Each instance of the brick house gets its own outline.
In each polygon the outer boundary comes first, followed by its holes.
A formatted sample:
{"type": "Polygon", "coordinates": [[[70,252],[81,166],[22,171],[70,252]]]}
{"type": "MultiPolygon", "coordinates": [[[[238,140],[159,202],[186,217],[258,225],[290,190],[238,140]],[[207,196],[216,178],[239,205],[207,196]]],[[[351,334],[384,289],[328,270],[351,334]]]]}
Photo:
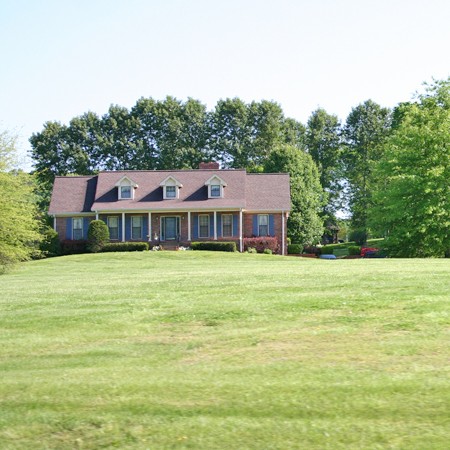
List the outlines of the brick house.
{"type": "Polygon", "coordinates": [[[192,241],[212,240],[235,241],[239,250],[243,252],[243,238],[259,236],[277,236],[281,254],[286,254],[287,242],[287,231],[286,224],[290,209],[289,174],[258,174],[248,173],[244,170],[220,170],[218,163],[202,163],[199,170],[117,171],[102,172],[92,176],[63,176],[55,178],[49,210],[49,214],[54,218],[54,228],[58,233],[61,240],[86,240],[89,222],[94,219],[102,219],[108,225],[111,241],[147,241],[152,245],[170,246],[180,243],[187,245],[192,241]]]}

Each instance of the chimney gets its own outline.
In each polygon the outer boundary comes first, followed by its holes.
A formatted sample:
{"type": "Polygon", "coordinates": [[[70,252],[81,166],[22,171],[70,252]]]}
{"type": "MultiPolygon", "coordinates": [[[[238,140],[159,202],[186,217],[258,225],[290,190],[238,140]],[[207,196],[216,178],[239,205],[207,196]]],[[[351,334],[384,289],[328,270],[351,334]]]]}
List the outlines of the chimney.
{"type": "Polygon", "coordinates": [[[219,170],[220,168],[220,166],[218,162],[214,162],[210,161],[212,162],[201,162],[199,166],[199,169],[202,170],[219,170]]]}

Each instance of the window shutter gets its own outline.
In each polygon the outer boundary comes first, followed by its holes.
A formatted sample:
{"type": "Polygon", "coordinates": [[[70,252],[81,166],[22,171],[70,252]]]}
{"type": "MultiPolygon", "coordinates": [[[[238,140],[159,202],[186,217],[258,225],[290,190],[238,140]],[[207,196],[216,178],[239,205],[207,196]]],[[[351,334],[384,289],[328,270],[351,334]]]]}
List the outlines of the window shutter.
{"type": "Polygon", "coordinates": [[[214,236],[214,214],[209,214],[209,234],[210,238],[213,238],[214,236]]]}
{"type": "Polygon", "coordinates": [[[269,216],[269,236],[275,236],[275,231],[274,216],[275,215],[271,214],[269,216]]]}
{"type": "Polygon", "coordinates": [[[125,219],[125,240],[127,241],[131,240],[131,216],[126,216],[125,219]]]}
{"type": "Polygon", "coordinates": [[[198,216],[196,213],[193,217],[193,226],[194,224],[193,232],[192,234],[194,239],[198,239],[198,216]]]}
{"type": "Polygon", "coordinates": [[[254,214],[256,215],[253,215],[253,234],[254,236],[258,236],[259,235],[258,230],[258,215],[254,214]]]}
{"type": "Polygon", "coordinates": [[[233,215],[233,221],[232,236],[237,236],[238,234],[238,224],[239,216],[237,215],[233,215]]]}
{"type": "Polygon", "coordinates": [[[85,217],[83,220],[83,239],[87,240],[88,236],[88,231],[90,222],[90,218],[85,217]]]}
{"type": "Polygon", "coordinates": [[[66,221],[66,239],[71,240],[72,238],[72,218],[67,218],[66,221]]]}

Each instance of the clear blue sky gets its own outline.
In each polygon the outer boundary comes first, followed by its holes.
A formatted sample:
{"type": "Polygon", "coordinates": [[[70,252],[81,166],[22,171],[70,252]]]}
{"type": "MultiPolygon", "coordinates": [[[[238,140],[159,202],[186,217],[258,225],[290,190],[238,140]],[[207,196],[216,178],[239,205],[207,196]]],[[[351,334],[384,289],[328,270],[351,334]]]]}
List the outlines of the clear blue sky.
{"type": "Polygon", "coordinates": [[[0,50],[2,67],[0,71],[0,130],[7,129],[20,135],[19,148],[26,153],[30,134],[41,131],[45,121],[67,121],[90,110],[103,115],[112,103],[130,107],[141,97],[164,98],[171,95],[183,100],[191,97],[199,100],[212,109],[220,98],[239,97],[246,101],[266,99],[278,102],[287,116],[305,123],[311,112],[319,106],[345,120],[352,107],[370,98],[384,106],[391,107],[408,100],[424,81],[447,78],[450,74],[450,0],[441,0],[183,0],[0,0],[0,50]]]}

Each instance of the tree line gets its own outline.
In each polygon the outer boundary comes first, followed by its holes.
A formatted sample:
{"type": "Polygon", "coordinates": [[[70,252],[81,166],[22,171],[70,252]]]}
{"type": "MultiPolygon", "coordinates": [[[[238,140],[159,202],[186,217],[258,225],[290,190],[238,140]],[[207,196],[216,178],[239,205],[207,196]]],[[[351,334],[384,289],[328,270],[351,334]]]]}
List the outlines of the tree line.
{"type": "MultiPolygon", "coordinates": [[[[392,256],[443,256],[450,253],[450,149],[450,78],[439,81],[434,81],[410,101],[389,109],[369,100],[354,107],[344,122],[321,108],[314,110],[305,125],[284,115],[282,108],[276,102],[266,101],[246,103],[239,98],[220,100],[211,111],[197,99],[182,101],[171,97],[161,100],[141,97],[131,109],[114,105],[102,116],[89,112],[74,118],[67,124],[49,122],[30,138],[35,173],[30,177],[13,170],[10,161],[12,145],[3,133],[0,142],[0,170],[4,200],[15,181],[21,180],[15,191],[24,195],[28,206],[39,201],[41,212],[46,210],[54,177],[58,175],[90,175],[102,170],[196,169],[201,161],[219,161],[223,168],[244,168],[251,172],[288,172],[291,176],[292,211],[288,225],[288,233],[294,243],[311,244],[319,241],[327,225],[336,223],[338,211],[346,211],[349,215],[354,236],[363,241],[367,236],[386,237],[386,244],[392,256]],[[38,187],[30,194],[34,179],[38,187]]],[[[13,231],[5,225],[0,231],[1,257],[12,249],[3,251],[8,240],[16,242],[19,247],[36,239],[23,233],[22,241],[12,239],[13,231]]],[[[2,202],[2,217],[6,217],[19,202],[2,202]]],[[[34,225],[27,229],[38,230],[34,225]]]]}

